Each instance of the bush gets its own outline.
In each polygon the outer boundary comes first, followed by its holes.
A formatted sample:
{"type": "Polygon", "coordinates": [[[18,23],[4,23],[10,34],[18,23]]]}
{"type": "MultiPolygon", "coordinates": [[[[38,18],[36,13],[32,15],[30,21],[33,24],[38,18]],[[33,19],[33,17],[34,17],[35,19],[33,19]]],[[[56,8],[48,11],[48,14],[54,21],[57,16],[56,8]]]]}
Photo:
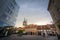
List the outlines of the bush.
{"type": "Polygon", "coordinates": [[[23,30],[18,30],[18,33],[21,37],[23,34],[23,30]]]}

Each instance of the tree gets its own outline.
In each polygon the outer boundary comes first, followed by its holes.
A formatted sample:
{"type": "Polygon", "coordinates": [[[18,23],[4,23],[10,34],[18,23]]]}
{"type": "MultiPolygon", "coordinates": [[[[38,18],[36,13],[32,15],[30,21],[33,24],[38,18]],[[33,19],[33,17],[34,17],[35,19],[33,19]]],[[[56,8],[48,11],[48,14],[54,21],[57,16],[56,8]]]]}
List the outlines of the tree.
{"type": "Polygon", "coordinates": [[[18,35],[22,36],[23,32],[23,30],[18,30],[18,35]]]}

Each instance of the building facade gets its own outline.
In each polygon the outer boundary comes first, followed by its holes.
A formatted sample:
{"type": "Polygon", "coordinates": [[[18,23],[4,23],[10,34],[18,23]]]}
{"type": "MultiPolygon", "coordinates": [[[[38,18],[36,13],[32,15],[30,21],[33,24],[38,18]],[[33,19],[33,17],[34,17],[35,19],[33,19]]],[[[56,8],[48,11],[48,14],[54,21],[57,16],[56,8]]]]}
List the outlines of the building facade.
{"type": "Polygon", "coordinates": [[[53,24],[43,25],[37,25],[31,24],[26,27],[23,28],[25,28],[25,32],[29,33],[27,34],[36,35],[43,35],[44,32],[47,36],[47,34],[51,34],[54,33],[55,34],[56,33],[56,29],[54,25],[53,24]]]}
{"type": "Polygon", "coordinates": [[[31,24],[26,27],[23,27],[26,29],[24,31],[29,35],[37,35],[38,31],[37,30],[37,25],[31,24]]]}
{"type": "Polygon", "coordinates": [[[16,21],[16,18],[18,14],[17,15],[19,8],[19,7],[16,2],[15,0],[0,0],[0,27],[3,26],[1,27],[8,26],[14,26],[16,21]]]}
{"type": "Polygon", "coordinates": [[[57,33],[60,34],[60,0],[50,0],[49,2],[48,9],[50,13],[52,18],[57,30],[57,33]]]}

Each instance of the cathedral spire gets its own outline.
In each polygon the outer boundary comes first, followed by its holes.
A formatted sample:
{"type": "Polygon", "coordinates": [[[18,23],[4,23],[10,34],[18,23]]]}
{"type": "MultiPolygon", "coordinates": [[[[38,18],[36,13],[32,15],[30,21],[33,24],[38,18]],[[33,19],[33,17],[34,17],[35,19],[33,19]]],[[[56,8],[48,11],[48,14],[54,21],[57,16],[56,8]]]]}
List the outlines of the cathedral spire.
{"type": "Polygon", "coordinates": [[[25,18],[24,17],[23,26],[27,26],[27,19],[25,18]]]}

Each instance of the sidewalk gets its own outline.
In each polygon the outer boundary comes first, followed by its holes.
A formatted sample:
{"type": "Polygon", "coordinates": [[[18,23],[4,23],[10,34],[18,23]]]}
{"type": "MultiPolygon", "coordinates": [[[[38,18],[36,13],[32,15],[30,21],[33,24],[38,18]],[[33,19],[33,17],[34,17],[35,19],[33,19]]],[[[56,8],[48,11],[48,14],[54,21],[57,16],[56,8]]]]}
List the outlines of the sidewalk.
{"type": "Polygon", "coordinates": [[[44,38],[46,40],[57,40],[59,39],[55,36],[49,36],[44,38]]]}
{"type": "Polygon", "coordinates": [[[19,36],[16,34],[14,34],[8,37],[1,38],[0,40],[58,40],[56,36],[51,36],[45,37],[34,35],[27,35],[19,36]]]}

